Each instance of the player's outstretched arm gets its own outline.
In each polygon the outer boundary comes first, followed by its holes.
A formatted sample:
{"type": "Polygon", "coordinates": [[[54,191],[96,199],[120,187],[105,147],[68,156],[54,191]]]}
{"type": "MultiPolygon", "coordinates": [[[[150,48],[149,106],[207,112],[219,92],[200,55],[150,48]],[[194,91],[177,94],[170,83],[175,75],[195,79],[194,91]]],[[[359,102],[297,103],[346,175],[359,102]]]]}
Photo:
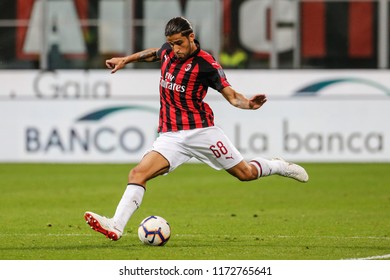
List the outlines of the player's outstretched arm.
{"type": "Polygon", "coordinates": [[[119,70],[125,67],[126,64],[136,62],[149,62],[158,61],[159,59],[157,55],[158,48],[151,48],[123,57],[116,57],[106,60],[105,64],[106,64],[107,68],[112,69],[111,73],[114,73],[119,70]]]}
{"type": "Polygon", "coordinates": [[[238,108],[255,110],[260,108],[267,100],[267,98],[265,94],[259,94],[255,95],[249,99],[229,86],[230,87],[225,87],[221,92],[222,94],[229,103],[238,108]]]}

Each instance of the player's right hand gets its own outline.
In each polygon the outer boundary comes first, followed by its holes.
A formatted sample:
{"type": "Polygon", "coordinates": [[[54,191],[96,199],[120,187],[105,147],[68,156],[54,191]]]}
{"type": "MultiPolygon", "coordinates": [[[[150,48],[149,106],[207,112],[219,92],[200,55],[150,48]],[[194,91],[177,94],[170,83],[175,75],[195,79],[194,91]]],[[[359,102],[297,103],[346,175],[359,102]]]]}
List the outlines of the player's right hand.
{"type": "Polygon", "coordinates": [[[120,69],[124,68],[125,64],[125,59],[123,58],[113,57],[115,58],[108,59],[105,63],[107,68],[112,69],[111,73],[113,74],[114,73],[120,69]]]}

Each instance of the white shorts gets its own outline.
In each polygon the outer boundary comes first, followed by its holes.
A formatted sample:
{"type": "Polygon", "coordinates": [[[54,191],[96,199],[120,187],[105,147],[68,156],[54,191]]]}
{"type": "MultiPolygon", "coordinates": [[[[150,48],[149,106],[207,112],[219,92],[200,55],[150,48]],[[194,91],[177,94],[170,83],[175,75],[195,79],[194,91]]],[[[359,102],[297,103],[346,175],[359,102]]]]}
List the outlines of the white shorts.
{"type": "Polygon", "coordinates": [[[169,132],[161,133],[157,139],[154,142],[151,150],[158,152],[167,159],[170,165],[169,173],[178,167],[192,158],[195,158],[204,163],[217,170],[225,169],[229,169],[233,167],[243,160],[243,156],[241,154],[234,146],[224,133],[219,127],[214,126],[212,127],[202,128],[190,130],[185,130],[174,132],[169,132]]]}

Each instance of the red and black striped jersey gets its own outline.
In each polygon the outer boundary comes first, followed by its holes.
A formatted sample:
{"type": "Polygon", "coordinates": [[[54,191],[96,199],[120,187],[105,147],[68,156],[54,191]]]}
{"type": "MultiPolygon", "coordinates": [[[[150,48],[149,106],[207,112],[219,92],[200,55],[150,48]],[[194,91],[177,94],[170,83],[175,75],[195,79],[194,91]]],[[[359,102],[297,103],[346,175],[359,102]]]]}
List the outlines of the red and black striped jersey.
{"type": "Polygon", "coordinates": [[[214,126],[214,115],[212,110],[208,104],[203,101],[209,87],[219,91],[230,85],[220,64],[214,59],[212,55],[201,49],[198,42],[195,42],[199,48],[189,58],[183,61],[179,60],[175,55],[169,44],[166,43],[158,50],[157,55],[161,61],[160,94],[160,111],[158,132],[163,132],[185,130],[214,126]]]}

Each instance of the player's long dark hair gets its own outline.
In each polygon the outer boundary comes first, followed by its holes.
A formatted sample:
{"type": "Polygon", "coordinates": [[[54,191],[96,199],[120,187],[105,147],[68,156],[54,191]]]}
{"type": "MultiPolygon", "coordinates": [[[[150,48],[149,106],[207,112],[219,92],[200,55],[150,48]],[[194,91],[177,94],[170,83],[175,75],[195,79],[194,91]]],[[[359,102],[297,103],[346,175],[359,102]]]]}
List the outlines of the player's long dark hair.
{"type": "Polygon", "coordinates": [[[166,24],[165,31],[165,36],[170,36],[176,34],[181,33],[182,36],[187,36],[192,33],[193,33],[193,29],[190,22],[186,19],[183,17],[176,17],[169,20],[170,21],[166,24]]]}

